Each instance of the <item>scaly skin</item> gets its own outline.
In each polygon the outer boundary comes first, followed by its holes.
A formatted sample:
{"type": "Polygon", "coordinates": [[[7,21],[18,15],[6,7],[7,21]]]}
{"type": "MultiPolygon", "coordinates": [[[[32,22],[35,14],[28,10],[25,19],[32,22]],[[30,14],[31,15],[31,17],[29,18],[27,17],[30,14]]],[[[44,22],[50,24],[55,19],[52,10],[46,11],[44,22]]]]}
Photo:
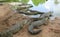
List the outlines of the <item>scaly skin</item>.
{"type": "Polygon", "coordinates": [[[47,12],[49,13],[42,14],[41,17],[38,18],[47,18],[45,17],[49,18],[51,15],[52,17],[52,12],[47,12]]]}
{"type": "Polygon", "coordinates": [[[39,29],[35,31],[32,29],[37,28],[42,25],[45,24],[48,18],[43,18],[43,19],[38,21],[32,22],[28,29],[29,32],[34,35],[35,34],[37,34],[43,30],[39,29]]]}
{"type": "Polygon", "coordinates": [[[44,14],[44,12],[33,11],[28,9],[22,9],[24,10],[20,10],[17,12],[22,14],[29,15],[35,15],[40,14],[44,14]]]}
{"type": "Polygon", "coordinates": [[[27,16],[29,17],[29,18],[37,20],[41,20],[42,18],[51,17],[52,16],[52,12],[47,12],[49,13],[45,13],[41,14],[41,16],[37,18],[27,16]]]}
{"type": "Polygon", "coordinates": [[[37,21],[31,23],[31,24],[28,29],[28,31],[32,34],[37,34],[42,30],[39,29],[35,31],[32,29],[37,28],[42,25],[47,23],[48,18],[49,20],[50,15],[52,15],[52,13],[50,12],[48,13],[46,13],[42,15],[39,19],[42,19],[37,21]]]}
{"type": "Polygon", "coordinates": [[[17,5],[18,7],[16,8],[20,10],[25,9],[33,7],[31,4],[23,4],[21,5],[17,5]]]}
{"type": "Polygon", "coordinates": [[[0,37],[13,37],[13,34],[8,31],[2,31],[4,32],[0,32],[0,37]]]}
{"type": "Polygon", "coordinates": [[[16,7],[16,11],[19,12],[20,10],[27,9],[33,7],[31,4],[23,4],[19,5],[14,6],[16,7]]]}
{"type": "Polygon", "coordinates": [[[30,18],[35,20],[36,21],[40,20],[44,18],[46,18],[50,19],[48,18],[52,16],[52,12],[48,12],[48,13],[41,14],[41,16],[37,18],[30,17],[30,18]]]}
{"type": "Polygon", "coordinates": [[[6,30],[1,32],[0,33],[0,37],[13,37],[13,34],[17,33],[17,32],[23,28],[24,24],[26,24],[28,22],[25,20],[22,21],[17,23],[6,30]]]}

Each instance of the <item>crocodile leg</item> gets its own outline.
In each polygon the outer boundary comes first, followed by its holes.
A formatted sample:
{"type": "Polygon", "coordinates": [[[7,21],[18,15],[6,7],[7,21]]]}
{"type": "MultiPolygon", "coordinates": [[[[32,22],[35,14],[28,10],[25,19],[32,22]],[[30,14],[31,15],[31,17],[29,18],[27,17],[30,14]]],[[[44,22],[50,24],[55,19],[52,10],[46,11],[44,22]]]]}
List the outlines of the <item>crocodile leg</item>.
{"type": "Polygon", "coordinates": [[[37,34],[43,30],[38,29],[34,31],[34,28],[38,28],[35,26],[30,25],[28,29],[28,31],[29,33],[34,35],[37,34]]]}
{"type": "Polygon", "coordinates": [[[14,25],[10,27],[7,31],[11,32],[13,34],[17,33],[17,32],[23,28],[23,27],[27,22],[27,20],[23,20],[19,22],[18,22],[14,25]]]}

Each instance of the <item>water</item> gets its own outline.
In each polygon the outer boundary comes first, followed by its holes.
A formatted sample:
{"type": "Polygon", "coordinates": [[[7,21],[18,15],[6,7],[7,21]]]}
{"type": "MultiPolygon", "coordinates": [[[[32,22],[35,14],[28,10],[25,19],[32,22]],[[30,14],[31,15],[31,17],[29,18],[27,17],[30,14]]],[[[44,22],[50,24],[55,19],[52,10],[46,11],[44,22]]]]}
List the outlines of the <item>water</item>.
{"type": "MultiPolygon", "coordinates": [[[[34,6],[31,8],[30,9],[42,12],[49,12],[49,11],[53,12],[53,16],[56,17],[56,16],[59,17],[60,15],[60,3],[56,5],[54,2],[54,0],[49,0],[42,4],[40,4],[37,6],[35,6],[31,0],[27,3],[30,4],[32,4],[34,6]]],[[[59,1],[60,0],[58,0],[58,1],[59,1]]]]}
{"type": "Polygon", "coordinates": [[[42,12],[49,12],[49,10],[43,5],[45,4],[40,4],[37,6],[35,6],[31,0],[27,3],[30,4],[32,4],[34,6],[31,8],[30,9],[42,12]]]}

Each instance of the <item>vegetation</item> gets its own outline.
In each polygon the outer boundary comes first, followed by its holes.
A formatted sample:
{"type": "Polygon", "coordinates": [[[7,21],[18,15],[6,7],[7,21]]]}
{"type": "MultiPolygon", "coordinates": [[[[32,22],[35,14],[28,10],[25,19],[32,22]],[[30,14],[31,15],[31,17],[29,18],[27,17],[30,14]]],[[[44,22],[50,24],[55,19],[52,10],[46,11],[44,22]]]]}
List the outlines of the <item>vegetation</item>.
{"type": "Polygon", "coordinates": [[[45,0],[32,0],[32,2],[37,6],[40,2],[41,4],[45,2],[45,0]]]}
{"type": "MultiPolygon", "coordinates": [[[[1,1],[12,2],[17,2],[28,3],[30,1],[28,0],[0,0],[1,3],[1,1]]],[[[35,3],[33,4],[37,6],[39,3],[44,3],[46,1],[44,0],[32,0],[33,3],[35,3]]]]}

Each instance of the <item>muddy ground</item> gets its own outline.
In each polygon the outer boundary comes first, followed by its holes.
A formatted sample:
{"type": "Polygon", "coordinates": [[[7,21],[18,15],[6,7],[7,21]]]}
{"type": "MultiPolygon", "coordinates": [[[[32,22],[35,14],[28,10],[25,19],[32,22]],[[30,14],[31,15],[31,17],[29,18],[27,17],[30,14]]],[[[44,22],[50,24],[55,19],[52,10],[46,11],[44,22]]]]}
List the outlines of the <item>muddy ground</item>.
{"type": "Polygon", "coordinates": [[[40,33],[36,35],[32,35],[28,32],[27,27],[28,29],[28,25],[24,26],[24,28],[16,34],[15,33],[14,37],[60,37],[60,18],[55,18],[55,20],[50,20],[48,24],[46,25],[41,26],[40,29],[42,29],[42,33],[41,31],[40,33]]]}

